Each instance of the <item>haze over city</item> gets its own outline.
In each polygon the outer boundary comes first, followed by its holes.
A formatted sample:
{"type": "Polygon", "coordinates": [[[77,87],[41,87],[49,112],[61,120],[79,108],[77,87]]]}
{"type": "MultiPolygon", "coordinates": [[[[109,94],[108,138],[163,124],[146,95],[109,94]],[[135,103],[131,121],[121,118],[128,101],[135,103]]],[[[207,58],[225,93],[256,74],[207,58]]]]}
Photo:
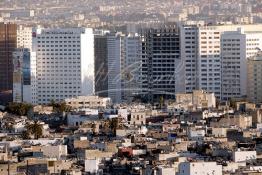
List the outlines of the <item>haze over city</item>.
{"type": "Polygon", "coordinates": [[[7,175],[182,175],[262,175],[262,7],[262,0],[0,0],[0,175],[7,175]]]}

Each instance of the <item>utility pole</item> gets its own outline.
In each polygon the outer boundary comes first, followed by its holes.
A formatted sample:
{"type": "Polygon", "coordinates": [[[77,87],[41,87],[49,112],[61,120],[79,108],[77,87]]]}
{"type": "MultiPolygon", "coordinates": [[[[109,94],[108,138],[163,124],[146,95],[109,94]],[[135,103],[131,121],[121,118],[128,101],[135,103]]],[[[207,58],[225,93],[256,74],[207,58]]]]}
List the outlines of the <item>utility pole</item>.
{"type": "Polygon", "coordinates": [[[8,159],[8,175],[10,175],[10,161],[8,159]]]}
{"type": "Polygon", "coordinates": [[[26,168],[26,175],[29,175],[28,165],[28,161],[27,159],[26,168]]]}

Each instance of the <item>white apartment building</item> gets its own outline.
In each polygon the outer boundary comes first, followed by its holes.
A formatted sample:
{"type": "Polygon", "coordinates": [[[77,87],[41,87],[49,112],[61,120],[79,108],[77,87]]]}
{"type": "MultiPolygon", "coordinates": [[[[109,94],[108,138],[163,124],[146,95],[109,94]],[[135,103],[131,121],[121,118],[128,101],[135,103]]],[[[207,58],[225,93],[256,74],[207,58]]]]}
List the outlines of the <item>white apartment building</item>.
{"type": "Polygon", "coordinates": [[[221,94],[221,70],[220,49],[220,31],[215,29],[203,27],[198,28],[198,61],[197,59],[198,65],[198,74],[197,74],[199,78],[199,88],[208,92],[212,92],[215,93],[216,97],[220,98],[221,94]]]}
{"type": "Polygon", "coordinates": [[[194,90],[196,90],[198,86],[197,75],[197,52],[198,46],[196,41],[197,41],[198,32],[197,31],[197,26],[182,26],[184,27],[180,27],[180,35],[181,57],[182,63],[179,71],[180,75],[184,75],[185,76],[180,76],[180,82],[177,86],[177,91],[175,92],[182,93],[190,93],[194,90]]]}
{"type": "Polygon", "coordinates": [[[56,29],[44,29],[38,28],[33,33],[33,51],[35,51],[37,56],[37,86],[38,104],[46,104],[53,100],[58,101],[62,101],[66,98],[77,96],[81,96],[92,95],[94,92],[94,39],[93,30],[88,28],[78,28],[56,29]]]}
{"type": "Polygon", "coordinates": [[[183,162],[179,164],[179,170],[178,175],[196,175],[194,174],[201,175],[222,175],[222,165],[217,165],[217,163],[215,162],[183,162]]]}
{"type": "Polygon", "coordinates": [[[20,25],[19,27],[18,25],[17,32],[17,48],[26,48],[30,50],[28,51],[32,51],[32,33],[33,29],[31,27],[27,27],[20,25]]]}
{"type": "Polygon", "coordinates": [[[223,99],[227,99],[246,95],[246,76],[245,74],[246,70],[245,65],[246,61],[245,59],[255,54],[256,47],[261,47],[260,41],[262,28],[262,25],[257,25],[229,25],[207,26],[200,26],[196,25],[190,26],[180,26],[180,43],[181,47],[182,71],[180,80],[181,84],[178,88],[177,92],[191,92],[195,89],[200,89],[215,93],[216,97],[223,99]]]}
{"type": "Polygon", "coordinates": [[[258,32],[245,32],[243,28],[238,28],[237,31],[223,32],[221,39],[221,47],[222,69],[222,99],[227,100],[231,98],[239,98],[247,96],[247,58],[256,54],[258,50],[258,48],[262,48],[262,31],[258,32]]]}
{"type": "Polygon", "coordinates": [[[221,93],[221,74],[220,51],[220,31],[215,28],[208,27],[204,26],[199,26],[195,25],[189,26],[180,26],[180,34],[181,60],[182,62],[180,70],[181,69],[180,85],[177,92],[184,93],[189,93],[197,89],[215,93],[216,97],[220,97],[221,93]]]}

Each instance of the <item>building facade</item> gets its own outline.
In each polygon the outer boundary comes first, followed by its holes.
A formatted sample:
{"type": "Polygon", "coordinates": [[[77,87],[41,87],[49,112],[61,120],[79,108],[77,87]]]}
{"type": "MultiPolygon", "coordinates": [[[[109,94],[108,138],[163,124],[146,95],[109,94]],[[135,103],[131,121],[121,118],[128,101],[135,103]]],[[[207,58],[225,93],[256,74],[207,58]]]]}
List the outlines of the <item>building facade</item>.
{"type": "Polygon", "coordinates": [[[17,45],[17,25],[15,24],[4,23],[0,23],[0,74],[0,103],[6,103],[12,101],[12,97],[13,79],[13,59],[12,54],[15,49],[16,49],[17,45]]]}
{"type": "Polygon", "coordinates": [[[182,63],[180,67],[180,71],[182,76],[180,76],[179,83],[180,81],[178,88],[177,87],[177,92],[185,93],[189,93],[198,88],[197,79],[197,54],[196,56],[197,50],[197,43],[196,41],[198,32],[197,31],[197,26],[180,26],[180,35],[181,41],[180,39],[181,53],[181,59],[182,63]]]}
{"type": "Polygon", "coordinates": [[[221,68],[220,47],[220,31],[216,29],[210,28],[200,27],[198,30],[198,71],[199,83],[198,81],[199,88],[208,92],[212,92],[215,93],[216,97],[220,98],[221,94],[221,68]]]}
{"type": "Polygon", "coordinates": [[[180,39],[178,29],[174,27],[169,28],[151,29],[147,29],[142,32],[142,56],[141,79],[142,95],[146,97],[148,101],[154,102],[155,101],[159,101],[160,98],[175,98],[176,86],[176,78],[179,77],[179,72],[176,70],[180,62],[180,39]]]}
{"type": "Polygon", "coordinates": [[[254,56],[249,58],[248,60],[247,67],[247,99],[251,102],[257,103],[261,103],[262,101],[262,53],[261,51],[254,56]]]}
{"type": "Polygon", "coordinates": [[[19,103],[24,102],[33,104],[37,104],[37,92],[36,71],[36,56],[34,52],[30,52],[29,49],[20,48],[13,52],[13,102],[17,102],[19,103]]]}
{"type": "Polygon", "coordinates": [[[181,175],[191,175],[195,174],[208,175],[210,174],[215,175],[222,175],[222,165],[217,165],[217,163],[215,162],[183,162],[179,164],[179,170],[178,174],[181,175]]]}
{"type": "Polygon", "coordinates": [[[32,51],[32,33],[33,29],[30,27],[26,27],[21,25],[17,27],[17,48],[26,48],[30,50],[28,51],[32,51]]]}
{"type": "Polygon", "coordinates": [[[221,38],[221,47],[222,69],[222,81],[221,85],[222,89],[222,100],[228,100],[231,98],[241,98],[246,97],[247,93],[247,80],[248,82],[247,73],[247,63],[248,57],[254,56],[259,48],[262,48],[262,42],[261,40],[262,36],[262,32],[245,32],[243,28],[238,28],[236,31],[224,32],[221,38]]]}
{"type": "Polygon", "coordinates": [[[38,104],[48,104],[51,100],[62,101],[66,98],[83,95],[92,95],[94,92],[94,37],[92,29],[84,28],[53,29],[44,29],[38,28],[33,33],[33,51],[35,51],[37,56],[37,84],[38,104]]]}
{"type": "Polygon", "coordinates": [[[96,89],[96,95],[103,97],[110,97],[114,103],[131,102],[134,96],[140,92],[140,85],[139,81],[141,68],[141,41],[139,35],[127,35],[120,33],[107,33],[103,35],[95,35],[95,55],[96,89]]]}
{"type": "Polygon", "coordinates": [[[191,92],[195,89],[203,90],[215,93],[216,97],[223,100],[227,100],[231,98],[237,98],[246,96],[246,64],[246,59],[256,53],[256,47],[261,48],[261,37],[262,25],[256,24],[258,25],[219,25],[215,26],[181,25],[180,27],[181,49],[182,71],[180,80],[181,84],[177,87],[177,92],[191,92]]]}
{"type": "Polygon", "coordinates": [[[99,35],[95,35],[94,45],[95,49],[95,94],[101,97],[108,97],[108,62],[107,58],[108,56],[107,35],[103,34],[97,34],[99,35]]]}
{"type": "Polygon", "coordinates": [[[122,91],[122,101],[127,102],[132,102],[135,96],[136,96],[141,93],[141,83],[140,76],[141,68],[142,60],[141,62],[142,45],[140,36],[136,35],[130,35],[124,37],[123,42],[123,59],[124,59],[122,68],[121,73],[122,71],[122,80],[123,84],[122,91]]]}
{"type": "Polygon", "coordinates": [[[108,97],[112,99],[112,102],[117,103],[121,103],[122,101],[122,86],[123,88],[122,79],[122,72],[121,72],[123,65],[123,59],[122,44],[124,35],[121,33],[111,33],[107,35],[107,51],[108,55],[107,59],[108,67],[108,97]]]}
{"type": "Polygon", "coordinates": [[[104,108],[108,107],[111,103],[111,102],[110,98],[106,98],[97,96],[79,96],[77,97],[69,98],[65,99],[66,104],[69,106],[70,106],[75,109],[86,108],[104,108]]]}

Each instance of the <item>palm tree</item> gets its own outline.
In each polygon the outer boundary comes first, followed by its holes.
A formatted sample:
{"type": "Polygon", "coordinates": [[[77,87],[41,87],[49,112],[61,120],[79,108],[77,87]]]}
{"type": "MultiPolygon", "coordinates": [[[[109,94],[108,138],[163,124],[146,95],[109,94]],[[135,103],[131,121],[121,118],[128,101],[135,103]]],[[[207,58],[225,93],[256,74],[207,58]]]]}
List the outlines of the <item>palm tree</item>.
{"type": "Polygon", "coordinates": [[[30,124],[26,126],[27,130],[27,132],[33,135],[34,135],[34,139],[38,139],[38,138],[42,137],[43,133],[42,126],[36,121],[35,120],[33,124],[30,124]]]}
{"type": "Polygon", "coordinates": [[[108,118],[105,122],[104,120],[103,127],[102,125],[104,132],[108,133],[106,132],[109,132],[109,120],[108,118]]]}
{"type": "Polygon", "coordinates": [[[12,132],[13,128],[13,123],[11,122],[7,122],[5,126],[8,131],[11,132],[12,132]]]}
{"type": "Polygon", "coordinates": [[[164,97],[162,96],[161,95],[159,100],[160,104],[160,108],[162,109],[164,104],[164,97]]]}
{"type": "Polygon", "coordinates": [[[57,103],[53,100],[51,100],[49,105],[52,106],[54,111],[58,113],[69,112],[71,109],[71,107],[69,106],[64,102],[57,103]]]}
{"type": "Polygon", "coordinates": [[[91,128],[92,126],[92,131],[95,136],[96,133],[96,124],[94,123],[92,123],[91,128]]]}
{"type": "Polygon", "coordinates": [[[118,119],[119,118],[114,118],[110,120],[109,123],[109,127],[113,133],[115,136],[116,134],[116,129],[117,129],[119,124],[118,119]]]}
{"type": "Polygon", "coordinates": [[[27,131],[23,131],[21,134],[21,138],[24,140],[30,139],[30,133],[26,130],[27,131]]]}

